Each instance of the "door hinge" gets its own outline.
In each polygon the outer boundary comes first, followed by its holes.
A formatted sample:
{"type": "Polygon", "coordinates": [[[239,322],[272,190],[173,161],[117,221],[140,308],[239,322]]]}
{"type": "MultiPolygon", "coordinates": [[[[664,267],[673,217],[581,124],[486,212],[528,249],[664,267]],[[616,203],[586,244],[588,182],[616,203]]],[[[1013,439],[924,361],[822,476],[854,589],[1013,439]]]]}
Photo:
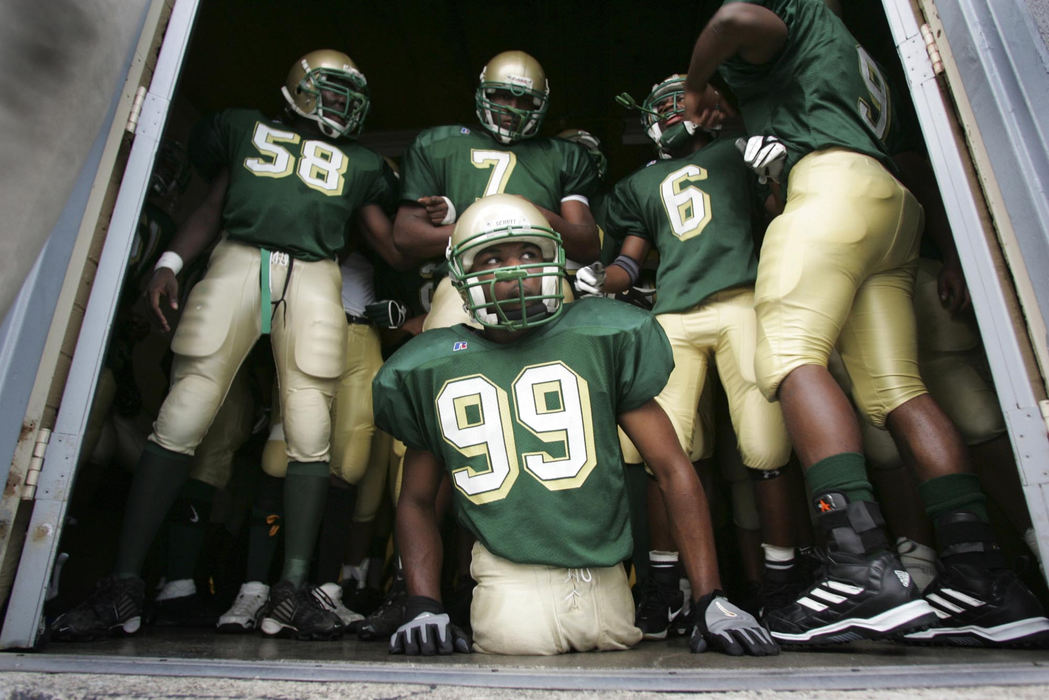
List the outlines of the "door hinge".
{"type": "Polygon", "coordinates": [[[943,61],[936,43],[936,39],[930,26],[926,23],[921,25],[920,30],[932,67],[934,75],[941,75],[944,71],[943,61]]]}
{"type": "Polygon", "coordinates": [[[52,433],[51,429],[41,428],[38,434],[27,469],[23,487],[22,500],[34,500],[37,486],[43,463],[45,453],[52,433]]]}
{"type": "Polygon", "coordinates": [[[131,134],[135,133],[142,111],[144,102],[147,94],[147,88],[140,85],[136,92],[131,108],[127,123],[125,127],[125,131],[131,134]]]}

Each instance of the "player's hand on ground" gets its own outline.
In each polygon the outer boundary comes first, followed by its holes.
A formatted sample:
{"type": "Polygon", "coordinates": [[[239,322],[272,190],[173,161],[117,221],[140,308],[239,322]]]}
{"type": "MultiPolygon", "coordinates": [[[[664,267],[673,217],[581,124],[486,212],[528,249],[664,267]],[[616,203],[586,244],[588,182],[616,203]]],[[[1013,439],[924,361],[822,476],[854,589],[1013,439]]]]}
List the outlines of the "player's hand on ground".
{"type": "Polygon", "coordinates": [[[428,216],[431,222],[435,226],[440,226],[454,223],[456,219],[456,213],[448,198],[441,196],[424,196],[416,200],[425,207],[428,216]]]}
{"type": "Polygon", "coordinates": [[[730,602],[722,592],[716,590],[693,603],[693,623],[689,643],[692,653],[704,652],[709,648],[730,655],[737,656],[745,654],[756,656],[777,655],[780,649],[767,630],[750,614],[730,602]]]}
{"type": "Polygon", "coordinates": [[[456,652],[467,653],[471,652],[471,641],[468,635],[451,621],[440,602],[424,596],[409,596],[405,602],[406,620],[390,638],[389,652],[393,654],[420,655],[426,656],[451,654],[456,652]]]}
{"type": "Polygon", "coordinates": [[[174,271],[166,267],[160,267],[155,270],[145,292],[149,305],[160,324],[162,329],[166,332],[170,331],[170,326],[161,307],[161,300],[166,297],[168,301],[167,306],[173,310],[178,310],[178,282],[174,271]]]}
{"type": "Polygon", "coordinates": [[[763,184],[770,180],[779,183],[786,157],[786,147],[777,137],[770,135],[736,139],[735,144],[743,155],[744,162],[759,176],[759,181],[763,184]]]}
{"type": "Polygon", "coordinates": [[[582,295],[603,295],[602,287],[604,283],[606,275],[604,264],[596,262],[578,269],[575,276],[575,288],[582,295]]]}
{"type": "Polygon", "coordinates": [[[394,299],[378,301],[365,306],[365,317],[379,328],[388,329],[399,329],[405,322],[408,313],[405,305],[394,299]]]}

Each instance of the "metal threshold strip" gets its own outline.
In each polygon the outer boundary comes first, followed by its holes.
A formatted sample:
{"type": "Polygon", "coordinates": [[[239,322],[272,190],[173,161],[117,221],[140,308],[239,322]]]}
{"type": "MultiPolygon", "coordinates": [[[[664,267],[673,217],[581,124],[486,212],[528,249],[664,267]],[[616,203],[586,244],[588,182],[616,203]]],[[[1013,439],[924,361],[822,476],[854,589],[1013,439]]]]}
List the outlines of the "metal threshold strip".
{"type": "Polygon", "coordinates": [[[1049,684],[1049,656],[1010,663],[943,663],[852,665],[836,666],[820,664],[818,654],[790,654],[794,660],[785,666],[781,655],[772,667],[757,659],[717,659],[717,663],[693,668],[644,668],[586,667],[588,655],[572,655],[576,665],[520,666],[495,662],[462,664],[449,659],[418,661],[390,661],[222,660],[70,654],[0,653],[0,671],[51,673],[108,674],[262,680],[442,685],[471,687],[562,690],[690,691],[855,689],[924,687],[1004,686],[1049,684]]]}

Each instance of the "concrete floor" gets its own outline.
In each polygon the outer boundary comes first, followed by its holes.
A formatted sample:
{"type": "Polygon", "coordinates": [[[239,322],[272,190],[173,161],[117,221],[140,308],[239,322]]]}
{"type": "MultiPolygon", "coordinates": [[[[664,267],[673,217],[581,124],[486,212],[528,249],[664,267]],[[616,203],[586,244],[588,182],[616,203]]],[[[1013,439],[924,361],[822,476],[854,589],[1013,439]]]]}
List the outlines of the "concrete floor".
{"type": "Polygon", "coordinates": [[[206,631],[148,628],[134,638],[75,644],[52,644],[37,653],[0,653],[0,694],[8,698],[167,697],[190,698],[307,697],[418,698],[561,697],[672,697],[676,693],[702,691],[742,698],[789,697],[854,697],[1049,698],[1049,651],[925,648],[882,642],[851,643],[818,651],[790,651],[768,658],[733,658],[718,654],[691,655],[683,639],[643,643],[631,651],[564,655],[556,657],[504,657],[469,655],[424,659],[388,656],[383,645],[349,639],[333,642],[303,642],[248,636],[221,636],[206,631]]]}

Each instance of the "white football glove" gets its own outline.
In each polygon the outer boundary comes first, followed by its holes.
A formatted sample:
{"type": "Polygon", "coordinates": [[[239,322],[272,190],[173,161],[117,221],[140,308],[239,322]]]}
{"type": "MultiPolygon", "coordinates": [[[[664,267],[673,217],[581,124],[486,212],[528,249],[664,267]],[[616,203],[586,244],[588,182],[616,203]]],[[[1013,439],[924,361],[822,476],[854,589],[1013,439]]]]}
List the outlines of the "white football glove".
{"type": "Polygon", "coordinates": [[[580,268],[576,271],[575,280],[575,288],[583,295],[603,295],[602,287],[606,278],[605,266],[599,262],[595,262],[590,265],[580,268]]]}
{"type": "Polygon", "coordinates": [[[735,145],[743,155],[744,162],[758,175],[759,182],[764,184],[769,180],[779,183],[786,157],[786,149],[783,143],[775,136],[768,135],[737,139],[735,145]]]}

